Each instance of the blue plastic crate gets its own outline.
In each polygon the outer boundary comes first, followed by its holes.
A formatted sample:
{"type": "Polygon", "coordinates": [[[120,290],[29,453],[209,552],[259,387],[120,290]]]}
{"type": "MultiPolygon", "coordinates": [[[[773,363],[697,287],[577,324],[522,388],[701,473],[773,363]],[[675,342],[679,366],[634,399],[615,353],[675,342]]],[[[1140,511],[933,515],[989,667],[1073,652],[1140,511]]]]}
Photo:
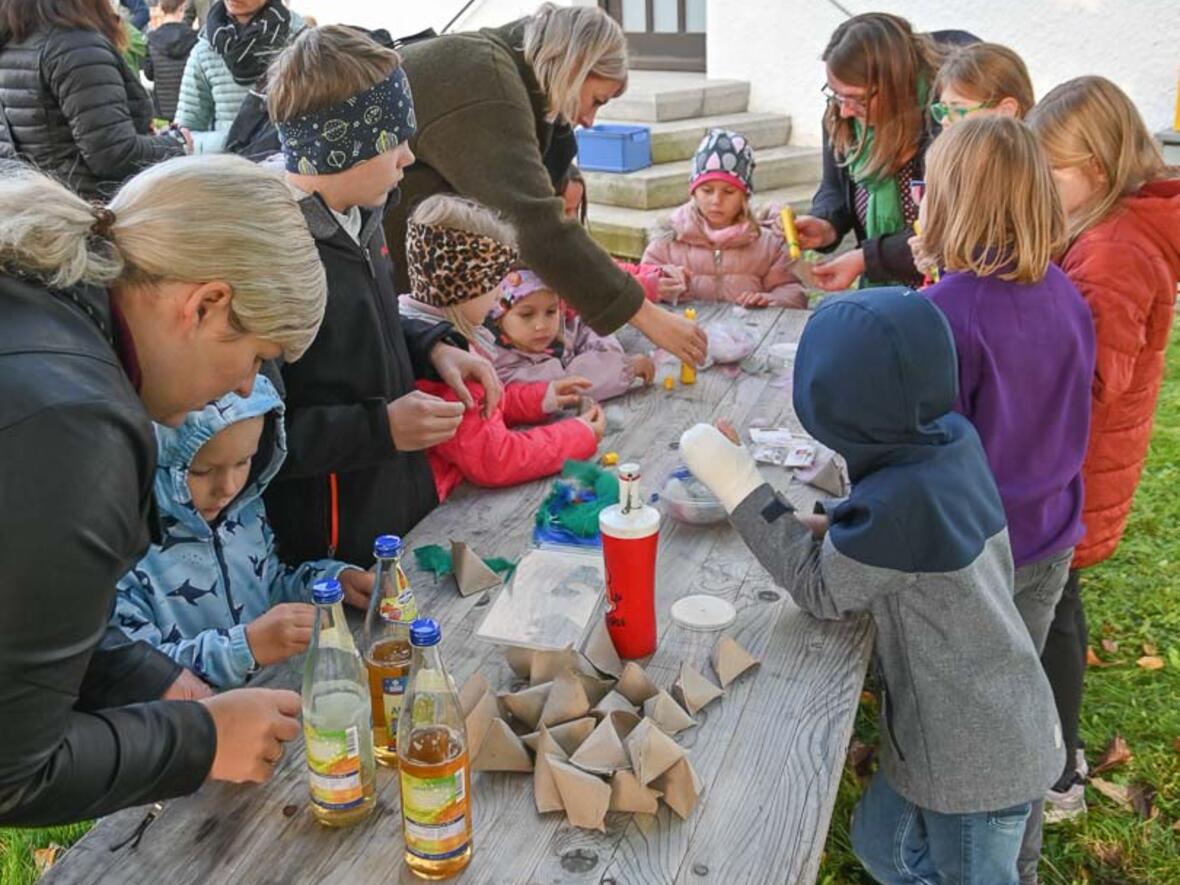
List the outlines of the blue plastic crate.
{"type": "Polygon", "coordinates": [[[576,131],[578,147],[578,165],[582,170],[624,173],[651,167],[651,136],[649,127],[640,126],[603,124],[587,128],[581,128],[576,131]]]}

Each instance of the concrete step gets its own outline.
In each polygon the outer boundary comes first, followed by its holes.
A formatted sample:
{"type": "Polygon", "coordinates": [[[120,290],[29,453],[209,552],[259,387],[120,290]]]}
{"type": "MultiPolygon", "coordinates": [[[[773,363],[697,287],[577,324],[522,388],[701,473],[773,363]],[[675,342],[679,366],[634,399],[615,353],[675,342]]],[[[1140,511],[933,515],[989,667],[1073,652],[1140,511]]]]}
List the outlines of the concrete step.
{"type": "Polygon", "coordinates": [[[607,104],[606,115],[616,121],[651,123],[723,114],[741,113],[747,110],[750,87],[749,81],[709,79],[702,74],[658,71],[632,71],[629,75],[628,89],[624,95],[607,104]]]}
{"type": "MultiPolygon", "coordinates": [[[[642,210],[674,207],[687,199],[691,165],[690,159],[653,166],[646,169],[624,174],[596,172],[585,172],[590,200],[595,203],[642,210]]],[[[821,170],[821,155],[819,147],[780,146],[759,151],[756,158],[755,186],[758,191],[765,191],[818,180],[821,170]]]]}
{"type": "MultiPolygon", "coordinates": [[[[745,112],[646,124],[651,130],[652,161],[654,165],[688,159],[692,157],[706,131],[713,128],[729,129],[744,135],[755,149],[761,149],[785,145],[790,140],[791,122],[787,115],[745,112]]],[[[600,123],[628,123],[612,116],[610,120],[602,119],[600,123]]]]}
{"type": "MultiPolygon", "coordinates": [[[[593,203],[589,207],[589,227],[593,238],[609,252],[614,255],[636,261],[642,256],[651,234],[670,214],[668,208],[644,210],[593,203]]],[[[807,211],[817,187],[815,180],[763,192],[756,192],[751,202],[756,210],[767,203],[790,204],[799,214],[807,211]]]]}

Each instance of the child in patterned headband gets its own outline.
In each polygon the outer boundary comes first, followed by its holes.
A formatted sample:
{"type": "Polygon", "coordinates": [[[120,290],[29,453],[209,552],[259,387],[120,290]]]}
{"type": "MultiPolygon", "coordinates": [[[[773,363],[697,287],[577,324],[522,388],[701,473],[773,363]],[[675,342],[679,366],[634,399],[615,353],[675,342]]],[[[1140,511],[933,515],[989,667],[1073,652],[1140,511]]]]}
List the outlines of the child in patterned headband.
{"type": "MultiPolygon", "coordinates": [[[[513,485],[556,474],[568,459],[584,460],[593,456],[606,428],[602,408],[581,396],[592,385],[588,379],[565,372],[529,383],[507,383],[498,407],[485,418],[479,410],[468,411],[453,438],[426,451],[441,502],[464,478],[478,486],[496,487],[513,485]],[[572,405],[580,410],[578,417],[546,423],[553,415],[572,405]]],[[[407,232],[407,266],[412,292],[399,298],[399,313],[408,319],[433,322],[448,321],[467,338],[473,348],[490,354],[495,348],[492,337],[482,324],[498,293],[498,282],[517,260],[514,231],[492,211],[474,202],[450,195],[435,195],[424,200],[411,215],[407,232]]],[[[419,380],[418,390],[452,401],[456,394],[439,381],[419,380]]],[[[475,384],[469,389],[477,404],[484,401],[484,391],[475,384]]]]}

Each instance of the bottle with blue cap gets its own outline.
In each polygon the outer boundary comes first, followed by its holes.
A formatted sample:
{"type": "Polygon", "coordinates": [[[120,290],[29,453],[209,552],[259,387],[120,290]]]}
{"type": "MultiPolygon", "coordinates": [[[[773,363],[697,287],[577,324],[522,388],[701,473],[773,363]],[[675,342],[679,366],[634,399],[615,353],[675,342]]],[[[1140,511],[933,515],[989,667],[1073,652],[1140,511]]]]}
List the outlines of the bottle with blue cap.
{"type": "Polygon", "coordinates": [[[314,815],[322,824],[339,827],[351,825],[370,815],[375,805],[375,764],[373,752],[369,701],[365,689],[365,670],[345,618],[342,605],[343,589],[337,579],[322,579],[313,585],[315,620],[305,664],[302,692],[305,748],[308,763],[311,806],[314,815]]]}
{"type": "Polygon", "coordinates": [[[406,863],[412,872],[426,879],[440,879],[456,875],[468,865],[472,850],[471,790],[470,761],[464,720],[456,688],[443,663],[440,654],[441,629],[436,619],[415,619],[410,630],[412,657],[398,736],[398,756],[406,863]]]}
{"type": "Polygon", "coordinates": [[[409,637],[410,625],[417,616],[417,607],[411,586],[401,566],[404,547],[401,539],[395,535],[380,535],[374,541],[375,580],[362,634],[362,651],[367,669],[372,720],[372,737],[376,760],[381,765],[395,767],[397,763],[397,724],[409,669],[411,653],[409,637]]]}

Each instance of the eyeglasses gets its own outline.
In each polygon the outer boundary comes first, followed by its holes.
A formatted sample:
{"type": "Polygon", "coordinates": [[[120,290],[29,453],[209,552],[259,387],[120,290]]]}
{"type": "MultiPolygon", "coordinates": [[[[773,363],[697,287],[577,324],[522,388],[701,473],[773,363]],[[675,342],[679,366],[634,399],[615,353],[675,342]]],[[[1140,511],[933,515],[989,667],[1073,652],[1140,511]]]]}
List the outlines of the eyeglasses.
{"type": "Polygon", "coordinates": [[[821,88],[821,93],[830,105],[845,105],[856,114],[867,114],[868,104],[877,90],[868,91],[862,98],[857,98],[841,95],[834,90],[829,84],[824,84],[821,88]]]}
{"type": "Polygon", "coordinates": [[[945,125],[961,120],[971,113],[978,110],[988,108],[992,105],[992,102],[985,102],[970,106],[953,106],[943,102],[935,102],[930,107],[930,111],[933,118],[939,124],[945,125]]]}

